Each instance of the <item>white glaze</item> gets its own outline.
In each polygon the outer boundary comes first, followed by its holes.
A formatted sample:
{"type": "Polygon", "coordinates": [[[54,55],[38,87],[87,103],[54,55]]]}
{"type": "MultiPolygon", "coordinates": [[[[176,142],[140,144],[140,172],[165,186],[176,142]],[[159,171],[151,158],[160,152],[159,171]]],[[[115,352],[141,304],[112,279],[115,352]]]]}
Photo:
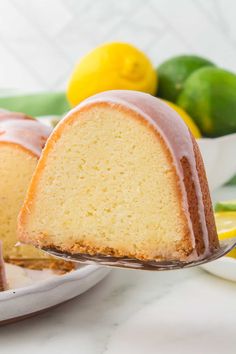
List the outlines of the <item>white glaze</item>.
{"type": "Polygon", "coordinates": [[[52,131],[52,128],[43,124],[35,119],[27,116],[20,113],[8,112],[0,113],[0,142],[4,142],[16,144],[21,146],[27,150],[33,153],[36,157],[40,157],[42,150],[49,136],[52,131]]]}

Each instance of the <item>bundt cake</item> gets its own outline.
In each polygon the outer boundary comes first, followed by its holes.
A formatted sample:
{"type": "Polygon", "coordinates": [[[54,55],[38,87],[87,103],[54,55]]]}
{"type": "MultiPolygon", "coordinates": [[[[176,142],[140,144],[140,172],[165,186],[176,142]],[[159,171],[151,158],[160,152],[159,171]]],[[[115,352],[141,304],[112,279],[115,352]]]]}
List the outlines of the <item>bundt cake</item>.
{"type": "Polygon", "coordinates": [[[0,240],[0,291],[2,291],[6,290],[7,286],[6,277],[5,268],[2,252],[2,244],[0,240]]]}
{"type": "Polygon", "coordinates": [[[185,261],[198,259],[207,255],[219,246],[206,176],[201,156],[197,144],[185,124],[176,112],[160,100],[147,94],[130,91],[109,91],[94,96],[86,100],[70,112],[58,125],[48,140],[31,183],[27,196],[20,214],[18,228],[20,241],[40,247],[57,250],[70,254],[100,255],[118,257],[127,257],[145,261],[152,260],[178,260],[185,261]]]}
{"type": "Polygon", "coordinates": [[[8,261],[15,260],[42,258],[48,257],[41,251],[31,246],[20,246],[16,247],[17,239],[16,233],[17,221],[17,216],[22,204],[31,178],[36,166],[43,147],[52,129],[30,117],[20,113],[1,112],[0,115],[0,203],[0,239],[3,243],[3,251],[4,259],[8,261]]]}

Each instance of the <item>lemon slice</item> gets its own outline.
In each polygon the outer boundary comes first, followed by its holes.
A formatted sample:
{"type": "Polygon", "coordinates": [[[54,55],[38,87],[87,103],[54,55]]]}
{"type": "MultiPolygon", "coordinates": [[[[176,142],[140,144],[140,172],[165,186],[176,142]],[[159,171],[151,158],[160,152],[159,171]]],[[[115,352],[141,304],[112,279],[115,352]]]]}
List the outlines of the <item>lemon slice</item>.
{"type": "MultiPolygon", "coordinates": [[[[218,212],[216,213],[215,214],[215,218],[218,235],[220,240],[223,240],[229,238],[236,237],[236,212],[218,212]]],[[[228,256],[236,258],[236,249],[235,249],[230,252],[226,255],[228,256]]]]}

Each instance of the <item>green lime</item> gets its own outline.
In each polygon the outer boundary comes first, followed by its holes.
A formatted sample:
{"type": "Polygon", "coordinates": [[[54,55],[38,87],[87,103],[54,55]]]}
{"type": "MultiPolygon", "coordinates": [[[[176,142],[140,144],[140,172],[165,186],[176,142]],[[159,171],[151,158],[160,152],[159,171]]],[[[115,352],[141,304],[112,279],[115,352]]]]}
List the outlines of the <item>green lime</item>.
{"type": "Polygon", "coordinates": [[[236,211],[236,200],[230,200],[228,201],[224,201],[216,203],[215,207],[215,211],[217,212],[226,211],[236,211]]]}
{"type": "Polygon", "coordinates": [[[207,66],[213,66],[213,63],[203,58],[197,56],[191,55],[180,55],[182,56],[177,56],[163,62],[157,69],[159,80],[157,96],[170,101],[175,102],[183,88],[184,84],[186,80],[192,73],[200,68],[207,66]]]}
{"type": "Polygon", "coordinates": [[[205,67],[194,72],[185,82],[184,88],[177,101],[179,106],[189,113],[201,131],[203,135],[210,137],[216,137],[236,132],[236,75],[228,71],[214,67],[205,67]]]}

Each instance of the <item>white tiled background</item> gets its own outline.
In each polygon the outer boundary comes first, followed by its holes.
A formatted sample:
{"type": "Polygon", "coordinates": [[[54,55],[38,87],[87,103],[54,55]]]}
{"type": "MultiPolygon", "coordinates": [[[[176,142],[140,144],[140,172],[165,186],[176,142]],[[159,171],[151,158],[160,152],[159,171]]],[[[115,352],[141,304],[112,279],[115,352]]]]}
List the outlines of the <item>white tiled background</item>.
{"type": "Polygon", "coordinates": [[[95,46],[105,41],[117,40],[130,42],[142,49],[149,55],[155,65],[172,55],[182,53],[196,53],[211,59],[221,66],[236,71],[236,0],[230,0],[0,0],[0,88],[17,88],[31,90],[55,90],[64,88],[68,77],[74,64],[82,55],[95,46]]]}

